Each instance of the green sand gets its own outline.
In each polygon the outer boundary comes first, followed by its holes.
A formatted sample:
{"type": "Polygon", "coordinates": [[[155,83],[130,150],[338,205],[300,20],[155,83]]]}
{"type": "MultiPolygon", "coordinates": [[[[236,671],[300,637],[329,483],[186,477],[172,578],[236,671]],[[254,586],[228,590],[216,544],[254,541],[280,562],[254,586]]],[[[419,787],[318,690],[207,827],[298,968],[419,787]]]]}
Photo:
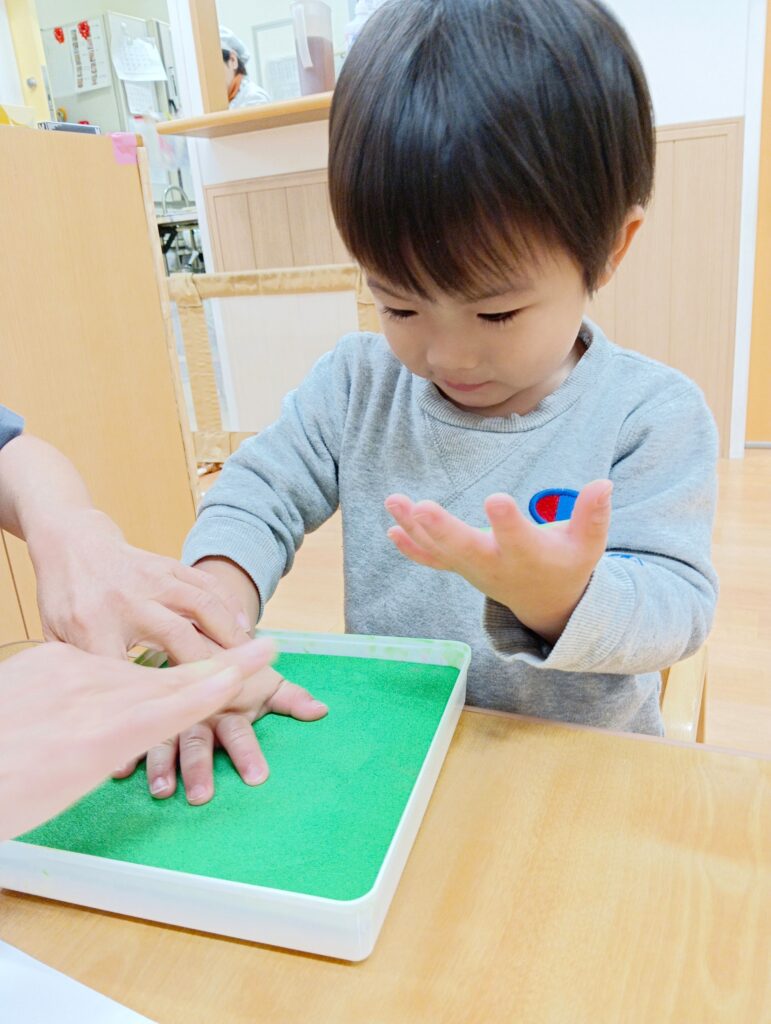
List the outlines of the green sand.
{"type": "Polygon", "coordinates": [[[125,781],[108,781],[57,818],[24,836],[21,841],[74,852],[340,900],[351,900],[366,894],[373,885],[458,676],[457,668],[351,657],[284,654],[276,664],[280,671],[329,705],[329,716],[317,723],[303,723],[271,714],[254,725],[272,772],[266,784],[252,788],[242,783],[226,754],[215,753],[215,797],[202,807],[189,807],[180,788],[169,800],[156,801],[149,795],[143,768],[125,781]]]}

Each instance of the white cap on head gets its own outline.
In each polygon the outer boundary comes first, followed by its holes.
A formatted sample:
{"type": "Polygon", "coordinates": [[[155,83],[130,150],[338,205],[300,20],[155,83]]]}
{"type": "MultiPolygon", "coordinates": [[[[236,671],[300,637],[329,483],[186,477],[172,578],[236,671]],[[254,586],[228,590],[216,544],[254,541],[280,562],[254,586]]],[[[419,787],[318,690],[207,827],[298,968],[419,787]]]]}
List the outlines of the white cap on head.
{"type": "Polygon", "coordinates": [[[223,25],[219,27],[220,34],[221,48],[235,53],[240,61],[244,65],[248,62],[250,55],[241,39],[223,25]]]}

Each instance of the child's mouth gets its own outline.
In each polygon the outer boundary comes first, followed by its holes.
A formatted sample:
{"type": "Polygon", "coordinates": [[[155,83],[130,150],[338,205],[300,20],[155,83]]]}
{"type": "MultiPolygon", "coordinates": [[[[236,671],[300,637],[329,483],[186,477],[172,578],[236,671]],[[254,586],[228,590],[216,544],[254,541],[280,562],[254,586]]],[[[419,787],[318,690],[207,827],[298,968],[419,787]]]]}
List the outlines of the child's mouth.
{"type": "Polygon", "coordinates": [[[463,384],[458,382],[442,381],[441,384],[445,389],[466,393],[474,392],[487,386],[490,382],[484,382],[476,384],[463,384]]]}

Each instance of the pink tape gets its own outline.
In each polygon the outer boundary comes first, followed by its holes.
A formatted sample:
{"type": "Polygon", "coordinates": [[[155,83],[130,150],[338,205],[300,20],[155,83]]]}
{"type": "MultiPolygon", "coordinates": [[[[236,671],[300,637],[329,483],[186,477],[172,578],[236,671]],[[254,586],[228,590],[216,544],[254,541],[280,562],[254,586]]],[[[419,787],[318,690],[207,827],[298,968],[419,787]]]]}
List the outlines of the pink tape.
{"type": "Polygon", "coordinates": [[[113,151],[115,159],[118,164],[135,164],[137,160],[136,154],[137,148],[137,139],[135,134],[131,133],[117,132],[110,135],[112,141],[113,151]]]}

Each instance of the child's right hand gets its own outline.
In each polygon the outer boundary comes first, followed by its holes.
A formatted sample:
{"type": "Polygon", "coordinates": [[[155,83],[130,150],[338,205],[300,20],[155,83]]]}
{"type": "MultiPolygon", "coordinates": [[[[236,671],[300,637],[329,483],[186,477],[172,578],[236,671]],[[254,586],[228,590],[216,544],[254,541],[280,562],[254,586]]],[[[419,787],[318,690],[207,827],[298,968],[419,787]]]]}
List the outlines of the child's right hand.
{"type": "Polygon", "coordinates": [[[16,836],[53,816],[107,777],[116,762],[124,761],[230,703],[238,706],[244,680],[248,686],[273,656],[272,644],[262,640],[238,646],[212,659],[160,671],[116,659],[89,654],[68,645],[50,642],[21,653],[0,664],[0,840],[16,836]]]}
{"type": "MultiPolygon", "coordinates": [[[[188,802],[197,805],[208,802],[214,794],[213,771],[213,750],[217,742],[227,751],[244,782],[250,785],[259,785],[268,778],[269,769],[252,727],[255,721],[270,713],[285,715],[301,721],[314,721],[326,716],[327,706],[314,699],[307,691],[285,679],[272,668],[266,667],[244,681],[238,694],[218,713],[148,751],[146,761],[148,787],[153,796],[162,799],[171,796],[177,788],[177,764],[178,760],[188,802]]],[[[137,761],[132,761],[115,774],[118,779],[133,773],[137,761]]]]}

